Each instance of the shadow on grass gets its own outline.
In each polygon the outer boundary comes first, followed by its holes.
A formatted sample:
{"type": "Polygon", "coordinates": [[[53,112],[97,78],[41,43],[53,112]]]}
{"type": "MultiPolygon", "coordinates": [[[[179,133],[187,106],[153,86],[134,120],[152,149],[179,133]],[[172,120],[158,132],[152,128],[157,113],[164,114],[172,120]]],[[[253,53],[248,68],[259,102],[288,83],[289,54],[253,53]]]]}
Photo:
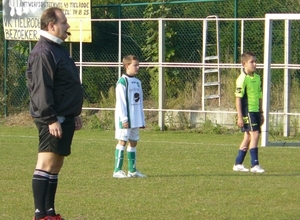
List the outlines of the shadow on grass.
{"type": "Polygon", "coordinates": [[[300,176],[300,173],[292,173],[286,174],[280,173],[276,174],[272,173],[273,174],[263,173],[242,173],[222,174],[215,173],[213,174],[185,174],[175,175],[177,174],[171,175],[173,174],[167,175],[168,174],[164,175],[165,174],[159,175],[148,175],[147,178],[155,178],[160,177],[158,178],[165,177],[191,177],[195,176],[199,177],[200,176],[207,177],[209,176],[218,177],[222,176],[227,177],[250,177],[254,176],[269,177],[274,177],[293,176],[300,176]]]}

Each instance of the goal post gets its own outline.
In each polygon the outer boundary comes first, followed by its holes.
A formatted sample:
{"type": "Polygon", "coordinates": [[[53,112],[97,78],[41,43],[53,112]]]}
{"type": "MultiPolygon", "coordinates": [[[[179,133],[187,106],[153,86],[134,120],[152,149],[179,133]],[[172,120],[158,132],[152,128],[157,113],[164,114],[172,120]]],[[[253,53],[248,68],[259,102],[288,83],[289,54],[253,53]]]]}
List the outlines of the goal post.
{"type": "Polygon", "coordinates": [[[265,14],[265,28],[264,51],[264,57],[263,80],[263,109],[264,113],[265,121],[261,129],[261,146],[300,146],[300,142],[289,142],[283,141],[269,142],[269,131],[270,115],[271,79],[271,68],[272,46],[272,21],[277,20],[281,20],[285,22],[284,33],[284,62],[283,66],[284,72],[284,89],[283,93],[284,107],[282,114],[283,120],[283,133],[285,137],[289,136],[290,118],[289,104],[290,104],[289,96],[290,92],[290,75],[289,71],[290,67],[291,37],[291,26],[290,22],[293,20],[300,20],[300,14],[265,14]]]}

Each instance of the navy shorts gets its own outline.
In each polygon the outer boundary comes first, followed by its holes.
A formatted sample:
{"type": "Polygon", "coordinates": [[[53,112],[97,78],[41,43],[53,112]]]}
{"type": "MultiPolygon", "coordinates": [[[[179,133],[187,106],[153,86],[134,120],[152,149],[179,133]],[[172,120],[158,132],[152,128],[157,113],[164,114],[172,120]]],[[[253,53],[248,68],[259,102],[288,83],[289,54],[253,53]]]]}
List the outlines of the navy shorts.
{"type": "Polygon", "coordinates": [[[63,135],[62,133],[62,138],[57,138],[49,133],[49,129],[48,124],[43,121],[42,119],[38,118],[34,118],[34,121],[37,127],[39,134],[39,145],[38,152],[52,152],[60,155],[67,156],[71,154],[71,145],[75,129],[75,122],[74,117],[65,117],[65,120],[61,124],[63,135]]]}
{"type": "Polygon", "coordinates": [[[260,112],[249,112],[247,116],[243,116],[244,126],[241,130],[242,132],[251,131],[259,131],[260,134],[261,130],[261,116],[260,112]]]}

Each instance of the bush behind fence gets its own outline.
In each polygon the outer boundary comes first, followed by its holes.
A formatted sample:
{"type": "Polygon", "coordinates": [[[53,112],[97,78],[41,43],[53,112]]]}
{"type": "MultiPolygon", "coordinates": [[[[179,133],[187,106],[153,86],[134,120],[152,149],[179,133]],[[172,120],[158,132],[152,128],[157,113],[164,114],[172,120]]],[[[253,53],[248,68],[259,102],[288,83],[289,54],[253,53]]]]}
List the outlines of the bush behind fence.
{"type": "MultiPolygon", "coordinates": [[[[210,15],[216,15],[220,18],[233,18],[235,8],[232,1],[219,2],[168,4],[108,6],[99,5],[92,7],[92,19],[131,18],[205,18],[210,15]]],[[[25,71],[30,42],[10,41],[5,41],[2,27],[0,28],[0,35],[2,47],[0,47],[2,60],[7,59],[8,67],[0,66],[1,89],[0,94],[0,109],[2,116],[28,110],[29,97],[26,87],[25,71]],[[8,50],[4,51],[6,45],[8,50]]],[[[202,63],[202,21],[177,19],[179,20],[166,20],[166,62],[177,63],[202,63]]],[[[166,86],[166,109],[199,109],[202,104],[202,68],[185,67],[184,66],[165,68],[166,86]]],[[[131,21],[122,21],[122,56],[129,54],[134,54],[140,57],[141,62],[158,62],[158,48],[157,39],[158,21],[131,20],[131,21]]],[[[85,97],[84,107],[114,108],[114,95],[113,90],[118,77],[118,67],[83,67],[83,85],[85,97]]],[[[118,62],[118,21],[92,21],[93,43],[83,44],[83,62],[118,62]]],[[[296,1],[257,1],[254,5],[252,0],[239,1],[238,18],[264,18],[265,13],[287,13],[298,12],[300,7],[296,1]]],[[[257,54],[258,63],[263,63],[264,19],[248,19],[244,21],[243,39],[240,38],[241,26],[241,20],[236,20],[238,29],[238,54],[242,52],[239,45],[243,45],[243,51],[250,50],[257,54]]],[[[221,107],[214,101],[207,101],[206,106],[210,108],[218,108],[228,110],[234,109],[234,93],[235,79],[239,73],[239,69],[233,68],[221,69],[221,107]]],[[[220,46],[220,63],[234,63],[235,29],[235,20],[219,20],[220,46]]],[[[158,73],[156,67],[140,68],[139,77],[142,81],[145,94],[145,108],[158,108],[158,73]]],[[[283,76],[283,69],[274,69],[272,73],[272,90],[271,111],[281,111],[283,107],[283,76]]],[[[273,23],[274,29],[272,59],[272,63],[283,63],[284,41],[284,21],[277,21],[273,23]]],[[[299,31],[300,22],[296,21],[292,23],[292,63],[299,63],[299,31]]],[[[292,70],[291,75],[293,79],[291,87],[292,101],[291,106],[292,112],[297,112],[299,108],[297,98],[299,87],[299,70],[292,70]]],[[[79,43],[72,43],[72,56],[76,62],[80,59],[79,43]]],[[[208,30],[208,40],[214,41],[216,30],[212,24],[208,30]]],[[[157,117],[156,112],[148,112],[148,119],[157,117]]],[[[184,123],[184,117],[178,116],[186,128],[191,122],[184,123]]],[[[101,113],[100,118],[108,117],[108,113],[101,113]]],[[[262,74],[262,69],[258,69],[258,73],[262,74]]]]}

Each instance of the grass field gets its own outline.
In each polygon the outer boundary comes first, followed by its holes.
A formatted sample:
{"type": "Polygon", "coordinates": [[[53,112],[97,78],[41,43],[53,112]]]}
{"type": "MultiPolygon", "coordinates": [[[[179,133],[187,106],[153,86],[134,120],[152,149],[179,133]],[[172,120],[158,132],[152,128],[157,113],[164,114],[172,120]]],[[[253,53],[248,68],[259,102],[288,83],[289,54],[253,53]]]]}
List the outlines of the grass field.
{"type": "MultiPolygon", "coordinates": [[[[56,210],[67,220],[130,219],[174,219],[237,220],[250,219],[267,220],[300,219],[299,202],[300,163],[299,158],[300,148],[284,147],[268,147],[259,149],[259,157],[262,167],[267,170],[265,174],[242,173],[233,172],[232,168],[239,144],[242,139],[242,134],[211,135],[183,132],[170,132],[141,131],[141,139],[138,146],[138,169],[147,174],[148,178],[138,179],[112,179],[114,160],[114,149],[116,144],[113,131],[82,130],[75,133],[71,156],[66,158],[64,166],[59,177],[59,184],[56,201],[56,210]]],[[[34,211],[31,187],[31,179],[36,161],[37,143],[37,132],[35,128],[15,127],[0,126],[0,219],[22,220],[31,219],[34,211]]],[[[245,166],[249,167],[250,160],[248,154],[245,161],[245,166]]],[[[123,166],[126,171],[127,163],[123,166]]]]}

